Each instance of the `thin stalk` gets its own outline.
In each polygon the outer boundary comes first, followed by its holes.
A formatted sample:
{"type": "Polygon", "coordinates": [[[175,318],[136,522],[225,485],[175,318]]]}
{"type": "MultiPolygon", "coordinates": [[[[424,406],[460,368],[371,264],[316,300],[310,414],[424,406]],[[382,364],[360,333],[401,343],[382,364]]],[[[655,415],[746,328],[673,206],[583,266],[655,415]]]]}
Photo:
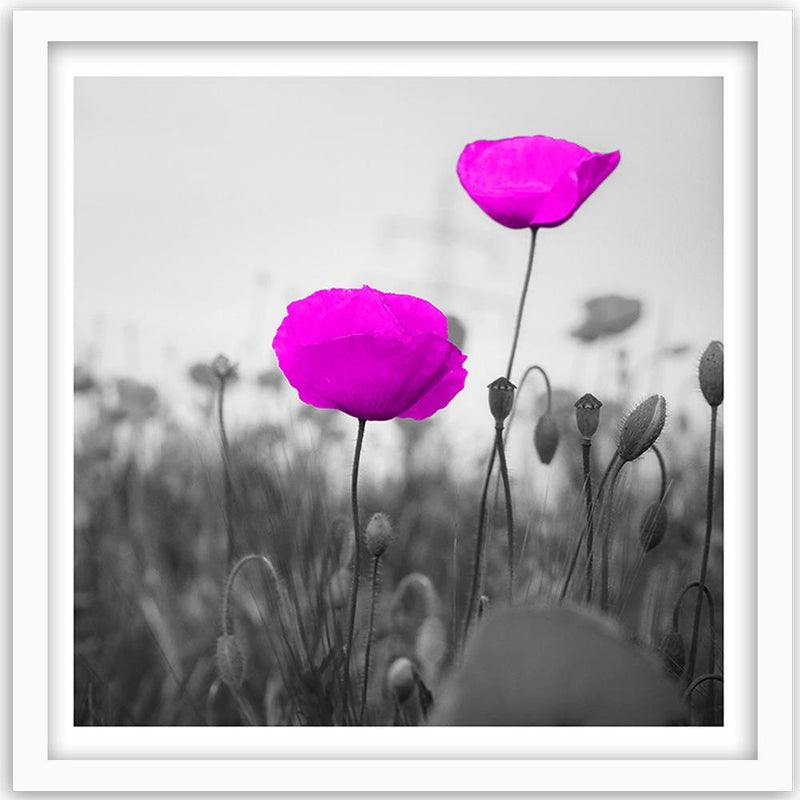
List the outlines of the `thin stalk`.
{"type": "MultiPolygon", "coordinates": [[[[583,526],[579,535],[573,554],[565,581],[560,594],[560,602],[564,600],[570,585],[587,531],[587,527],[583,526]]],[[[618,454],[615,452],[608,464],[600,483],[594,503],[594,508],[602,514],[602,506],[605,486],[612,469],[617,464],[618,454]]]]}
{"type": "Polygon", "coordinates": [[[484,530],[488,492],[492,472],[497,451],[495,438],[489,460],[481,498],[478,526],[473,564],[471,587],[464,622],[462,634],[462,644],[466,638],[475,609],[480,583],[481,564],[483,547],[484,530]]]}
{"type": "Polygon", "coordinates": [[[500,469],[504,487],[506,506],[507,538],[508,552],[508,601],[510,605],[513,600],[514,574],[514,530],[512,500],[502,432],[503,432],[503,424],[499,422],[496,426],[496,449],[499,457],[500,469]]]}
{"type": "Polygon", "coordinates": [[[582,446],[585,497],[587,521],[587,528],[586,549],[587,553],[586,574],[586,600],[587,604],[591,603],[593,587],[593,574],[594,556],[593,552],[594,538],[594,507],[591,477],[591,438],[583,438],[582,446]]]}
{"type": "Polygon", "coordinates": [[[684,700],[688,700],[692,694],[699,686],[708,681],[716,681],[720,683],[724,683],[724,679],[722,675],[714,673],[710,673],[699,676],[690,683],[683,696],[684,700]]]}
{"type": "Polygon", "coordinates": [[[652,444],[650,448],[656,456],[659,463],[660,473],[661,479],[659,499],[662,504],[664,500],[667,492],[667,472],[665,460],[660,450],[656,444],[652,444]]]}
{"type": "Polygon", "coordinates": [[[380,556],[373,557],[373,564],[371,582],[371,599],[369,619],[368,634],[365,653],[363,683],[362,687],[361,706],[359,718],[359,722],[363,723],[367,697],[370,655],[374,625],[374,619],[378,586],[379,566],[380,556]]]}
{"type": "Polygon", "coordinates": [[[532,268],[536,239],[538,227],[531,227],[531,240],[527,267],[518,308],[512,345],[505,377],[510,380],[521,327],[521,323],[523,314],[526,297],[532,273],[532,268]]]}
{"type": "Polygon", "coordinates": [[[608,611],[609,605],[609,568],[610,554],[611,520],[610,520],[613,502],[613,495],[617,480],[622,468],[626,462],[620,459],[613,473],[607,499],[603,508],[603,517],[604,523],[602,527],[603,532],[602,547],[601,592],[601,608],[604,612],[608,611]]]}
{"type": "Polygon", "coordinates": [[[710,549],[713,516],[714,483],[717,417],[718,406],[711,406],[710,450],[707,489],[706,520],[706,528],[699,582],[701,589],[697,595],[690,648],[686,675],[688,682],[693,680],[697,653],[700,623],[704,593],[706,584],[708,562],[710,549]]]}
{"type": "MultiPolygon", "coordinates": [[[[483,542],[483,531],[485,522],[488,493],[495,457],[497,450],[495,436],[487,468],[480,506],[471,588],[466,611],[463,629],[463,639],[465,640],[474,612],[479,588],[483,542]]],[[[510,376],[512,372],[520,331],[525,302],[531,278],[536,239],[538,227],[531,227],[531,239],[527,267],[517,313],[513,338],[505,377],[510,380],[510,376]]]]}
{"type": "Polygon", "coordinates": [[[224,420],[224,398],[226,382],[226,378],[220,376],[220,383],[218,395],[218,422],[220,433],[224,480],[224,519],[227,537],[226,562],[229,571],[233,563],[234,543],[234,537],[232,521],[233,497],[233,486],[231,472],[230,450],[224,420]]]}
{"type": "Polygon", "coordinates": [[[520,380],[515,395],[515,401],[508,419],[505,424],[504,441],[508,440],[512,423],[515,416],[519,396],[525,383],[527,378],[532,371],[539,371],[544,380],[546,388],[547,400],[546,413],[550,413],[552,405],[552,391],[549,378],[545,370],[538,364],[527,367],[520,380]]]}
{"type": "Polygon", "coordinates": [[[349,690],[350,676],[349,670],[352,651],[355,624],[357,600],[357,593],[360,575],[360,529],[357,490],[360,459],[366,421],[359,418],[357,436],[354,453],[351,487],[351,493],[354,539],[354,561],[353,576],[350,591],[348,629],[345,652],[343,698],[342,705],[344,714],[347,714],[347,703],[349,690]]]}

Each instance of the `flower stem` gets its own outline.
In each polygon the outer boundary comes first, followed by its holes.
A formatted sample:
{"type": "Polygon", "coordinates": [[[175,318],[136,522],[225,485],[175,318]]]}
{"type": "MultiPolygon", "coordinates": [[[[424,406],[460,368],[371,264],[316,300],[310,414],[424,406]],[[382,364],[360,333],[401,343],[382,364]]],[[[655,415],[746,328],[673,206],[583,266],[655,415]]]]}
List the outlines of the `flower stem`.
{"type": "MultiPolygon", "coordinates": [[[[587,527],[583,526],[581,530],[570,563],[566,578],[560,594],[560,602],[564,600],[570,585],[587,531],[587,527]]],[[[609,462],[599,485],[596,498],[594,504],[595,514],[599,510],[601,513],[605,486],[612,469],[617,463],[618,455],[615,453],[609,462]]]]}
{"type": "Polygon", "coordinates": [[[531,227],[531,240],[527,267],[521,295],[516,319],[514,335],[506,373],[506,378],[510,380],[521,327],[522,317],[527,293],[531,277],[536,238],[538,230],[538,227],[531,227]]]}
{"type": "Polygon", "coordinates": [[[602,527],[603,532],[602,547],[601,592],[601,611],[607,612],[609,608],[609,582],[611,523],[611,517],[614,491],[618,477],[622,468],[626,462],[621,459],[615,468],[612,476],[607,499],[603,507],[603,517],[604,523],[602,527]]]}
{"type": "Polygon", "coordinates": [[[475,609],[480,585],[481,562],[483,547],[483,538],[489,485],[497,451],[495,438],[489,460],[481,498],[478,526],[472,574],[472,582],[464,622],[462,636],[462,645],[466,638],[475,609]]]}
{"type": "Polygon", "coordinates": [[[503,424],[499,422],[496,426],[496,449],[499,457],[501,477],[503,481],[506,505],[507,538],[508,554],[508,601],[510,605],[513,600],[514,574],[514,536],[513,513],[510,485],[504,447],[503,434],[503,424]]]}
{"type": "Polygon", "coordinates": [[[697,594],[691,643],[687,665],[686,677],[689,682],[693,680],[698,644],[700,621],[706,582],[711,539],[713,515],[714,484],[717,417],[718,406],[711,406],[710,445],[707,490],[706,519],[706,527],[699,582],[700,589],[697,594]]]}
{"type": "Polygon", "coordinates": [[[591,439],[583,437],[582,446],[585,497],[587,521],[587,531],[586,548],[587,552],[586,575],[586,602],[591,604],[593,588],[593,578],[594,556],[593,552],[594,534],[594,507],[591,477],[591,463],[590,459],[591,447],[591,439]]]}
{"type": "Polygon", "coordinates": [[[225,377],[220,377],[220,383],[218,395],[218,421],[220,433],[224,480],[224,520],[227,537],[226,561],[228,571],[233,565],[234,537],[232,519],[233,497],[233,489],[231,471],[230,450],[224,420],[224,398],[226,382],[225,377]]]}
{"type": "Polygon", "coordinates": [[[356,615],[357,593],[360,575],[360,533],[357,488],[360,459],[366,421],[359,418],[357,436],[354,453],[351,489],[354,541],[354,555],[353,576],[350,591],[348,629],[345,652],[343,698],[343,713],[347,715],[347,704],[350,680],[349,669],[351,657],[356,615]]]}
{"type": "Polygon", "coordinates": [[[371,583],[371,599],[367,640],[365,654],[363,683],[362,687],[361,706],[359,718],[359,722],[363,723],[367,697],[370,655],[374,625],[374,621],[378,582],[380,557],[376,556],[373,560],[373,565],[371,583]]]}

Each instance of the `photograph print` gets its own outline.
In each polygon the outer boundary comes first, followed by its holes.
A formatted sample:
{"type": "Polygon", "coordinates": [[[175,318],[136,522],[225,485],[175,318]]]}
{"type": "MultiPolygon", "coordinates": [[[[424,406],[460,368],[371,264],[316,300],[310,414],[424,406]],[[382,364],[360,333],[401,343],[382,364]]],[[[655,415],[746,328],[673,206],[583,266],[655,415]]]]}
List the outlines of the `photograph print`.
{"type": "Polygon", "coordinates": [[[74,722],[75,726],[718,726],[724,723],[722,79],[694,77],[77,77],[74,87],[74,722]]]}

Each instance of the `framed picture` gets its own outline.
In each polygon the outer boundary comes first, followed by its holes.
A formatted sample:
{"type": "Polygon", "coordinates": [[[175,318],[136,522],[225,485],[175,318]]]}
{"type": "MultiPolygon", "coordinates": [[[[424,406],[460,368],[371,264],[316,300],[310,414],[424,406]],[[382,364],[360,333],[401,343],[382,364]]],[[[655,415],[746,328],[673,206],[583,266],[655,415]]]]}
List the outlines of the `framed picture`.
{"type": "Polygon", "coordinates": [[[785,790],[791,788],[792,595],[790,414],[774,404],[792,391],[784,354],[791,332],[791,11],[281,10],[254,11],[18,11],[14,13],[14,788],[20,790],[454,790],[785,790]]]}

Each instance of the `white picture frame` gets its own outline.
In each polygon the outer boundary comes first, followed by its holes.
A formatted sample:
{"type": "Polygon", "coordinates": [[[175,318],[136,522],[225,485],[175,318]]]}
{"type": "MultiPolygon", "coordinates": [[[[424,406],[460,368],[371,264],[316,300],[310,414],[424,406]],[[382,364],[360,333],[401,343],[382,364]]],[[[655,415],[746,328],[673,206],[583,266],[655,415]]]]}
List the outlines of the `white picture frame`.
{"type": "Polygon", "coordinates": [[[15,11],[13,20],[14,260],[14,478],[13,781],[15,790],[356,791],[706,790],[779,792],[792,786],[792,653],[791,414],[780,407],[793,393],[786,351],[792,336],[791,11],[277,10],[232,11],[15,11]],[[305,729],[123,728],[88,729],[72,727],[72,488],[71,81],[82,74],[433,74],[673,74],[723,76],[724,96],[726,427],[726,605],[726,723],[720,729],[389,729],[385,731],[305,729]],[[236,53],[244,43],[298,43],[275,57],[258,48],[236,53]],[[530,43],[531,53],[504,59],[502,43],[530,43]],[[315,51],[315,43],[341,43],[333,55],[315,51]]]}

